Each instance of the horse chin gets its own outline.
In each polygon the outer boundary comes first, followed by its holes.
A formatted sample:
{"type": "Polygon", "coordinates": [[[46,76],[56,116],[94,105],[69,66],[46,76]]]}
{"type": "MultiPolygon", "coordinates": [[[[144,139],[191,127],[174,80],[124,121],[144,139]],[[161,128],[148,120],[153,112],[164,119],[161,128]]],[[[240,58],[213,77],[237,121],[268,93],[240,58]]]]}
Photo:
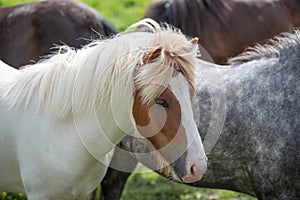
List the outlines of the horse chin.
{"type": "Polygon", "coordinates": [[[179,176],[174,167],[172,163],[171,165],[166,166],[158,170],[157,169],[158,173],[159,173],[171,180],[172,180],[183,183],[190,183],[194,181],[185,181],[179,176]]]}
{"type": "Polygon", "coordinates": [[[178,182],[183,182],[183,181],[177,174],[173,169],[172,171],[172,175],[171,175],[173,180],[177,181],[178,182]]]}
{"type": "MultiPolygon", "coordinates": [[[[172,171],[171,176],[172,178],[170,179],[177,181],[177,182],[186,183],[192,183],[197,182],[193,179],[185,179],[178,176],[177,174],[173,169],[172,171]]],[[[201,175],[197,181],[201,180],[202,178],[202,177],[201,175]]]]}
{"type": "MultiPolygon", "coordinates": [[[[184,183],[192,183],[196,181],[192,180],[188,181],[190,180],[184,180],[180,177],[178,175],[172,166],[171,168],[170,166],[171,170],[171,171],[168,176],[164,173],[162,174],[172,180],[173,180],[177,182],[184,183]]],[[[199,180],[202,178],[201,176],[199,180]]]]}
{"type": "Polygon", "coordinates": [[[172,180],[181,181],[179,177],[177,175],[172,164],[168,164],[170,165],[165,165],[165,166],[157,170],[156,171],[160,174],[172,180]]]}

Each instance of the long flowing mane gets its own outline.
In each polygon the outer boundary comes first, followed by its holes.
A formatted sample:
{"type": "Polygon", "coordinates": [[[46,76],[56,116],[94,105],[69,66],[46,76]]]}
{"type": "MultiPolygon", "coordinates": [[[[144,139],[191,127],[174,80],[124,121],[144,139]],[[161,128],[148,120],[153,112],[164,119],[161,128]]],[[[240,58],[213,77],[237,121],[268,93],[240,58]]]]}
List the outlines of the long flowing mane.
{"type": "Polygon", "coordinates": [[[246,51],[239,55],[230,59],[229,58],[229,63],[232,64],[239,64],[250,61],[262,58],[271,57],[279,57],[282,51],[294,49],[292,48],[300,48],[300,30],[295,30],[294,33],[283,33],[269,40],[264,44],[263,45],[259,44],[253,47],[246,49],[246,51]]]}
{"type": "Polygon", "coordinates": [[[133,32],[127,31],[109,39],[95,41],[79,50],[76,50],[66,46],[61,47],[61,51],[50,58],[33,65],[21,69],[16,79],[7,85],[6,93],[1,98],[6,102],[10,108],[22,107],[24,110],[30,106],[36,106],[38,110],[45,113],[55,120],[63,119],[70,117],[76,113],[80,113],[92,111],[100,105],[109,106],[111,98],[116,94],[122,97],[127,97],[129,93],[131,96],[124,100],[132,104],[132,97],[135,91],[135,86],[139,85],[139,91],[145,103],[151,101],[165,89],[160,86],[167,86],[174,69],[179,69],[190,83],[194,84],[195,79],[194,68],[196,61],[197,45],[192,43],[178,30],[168,26],[161,29],[158,24],[151,20],[146,19],[131,26],[130,29],[140,26],[147,26],[151,32],[133,32]],[[143,63],[144,56],[158,48],[162,48],[161,55],[152,60],[147,63],[143,63]]]}

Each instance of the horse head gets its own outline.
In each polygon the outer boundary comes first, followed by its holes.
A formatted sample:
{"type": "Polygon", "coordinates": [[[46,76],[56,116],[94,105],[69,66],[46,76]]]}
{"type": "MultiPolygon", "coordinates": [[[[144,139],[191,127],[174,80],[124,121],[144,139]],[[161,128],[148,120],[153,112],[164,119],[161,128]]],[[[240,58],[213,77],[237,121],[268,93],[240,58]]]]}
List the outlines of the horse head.
{"type": "Polygon", "coordinates": [[[161,160],[158,164],[158,168],[163,170],[167,169],[169,176],[179,181],[186,182],[194,182],[200,179],[205,172],[207,167],[206,158],[199,134],[194,120],[191,101],[194,93],[195,73],[195,60],[197,49],[197,38],[188,41],[182,34],[161,31],[153,42],[158,45],[143,55],[140,63],[136,70],[135,82],[136,86],[133,107],[133,115],[136,125],[136,131],[142,136],[148,139],[154,151],[161,160]]]}

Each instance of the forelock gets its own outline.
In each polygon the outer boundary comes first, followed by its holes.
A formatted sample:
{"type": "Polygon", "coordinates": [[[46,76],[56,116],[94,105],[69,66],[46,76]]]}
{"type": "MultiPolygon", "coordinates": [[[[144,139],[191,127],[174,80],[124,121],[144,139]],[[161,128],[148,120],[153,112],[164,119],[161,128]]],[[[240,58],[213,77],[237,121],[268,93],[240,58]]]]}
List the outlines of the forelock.
{"type": "Polygon", "coordinates": [[[175,70],[182,74],[193,88],[195,85],[195,73],[196,59],[198,51],[198,45],[191,42],[186,36],[182,34],[179,30],[169,26],[165,27],[155,31],[153,39],[153,48],[146,53],[145,53],[137,70],[135,78],[135,83],[144,103],[148,103],[151,102],[163,92],[168,85],[173,74],[175,70]]]}

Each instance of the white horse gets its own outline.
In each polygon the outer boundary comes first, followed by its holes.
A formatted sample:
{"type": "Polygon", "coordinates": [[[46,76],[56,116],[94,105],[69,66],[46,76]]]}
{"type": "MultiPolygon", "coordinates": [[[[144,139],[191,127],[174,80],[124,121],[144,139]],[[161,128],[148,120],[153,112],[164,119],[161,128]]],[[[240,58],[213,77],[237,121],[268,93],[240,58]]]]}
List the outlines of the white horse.
{"type": "Polygon", "coordinates": [[[146,19],[133,25],[133,28],[143,25],[153,32],[126,32],[113,38],[101,41],[96,41],[78,51],[65,47],[63,52],[39,63],[24,68],[18,71],[0,61],[0,161],[0,191],[21,192],[26,193],[29,200],[66,199],[82,199],[97,186],[106,172],[107,164],[106,154],[132,129],[137,133],[147,138],[166,163],[171,163],[172,178],[185,182],[193,182],[199,180],[206,170],[206,164],[205,155],[193,116],[191,104],[191,98],[194,92],[196,56],[197,48],[196,39],[190,41],[180,32],[169,27],[161,28],[154,21],[146,19]]]}

